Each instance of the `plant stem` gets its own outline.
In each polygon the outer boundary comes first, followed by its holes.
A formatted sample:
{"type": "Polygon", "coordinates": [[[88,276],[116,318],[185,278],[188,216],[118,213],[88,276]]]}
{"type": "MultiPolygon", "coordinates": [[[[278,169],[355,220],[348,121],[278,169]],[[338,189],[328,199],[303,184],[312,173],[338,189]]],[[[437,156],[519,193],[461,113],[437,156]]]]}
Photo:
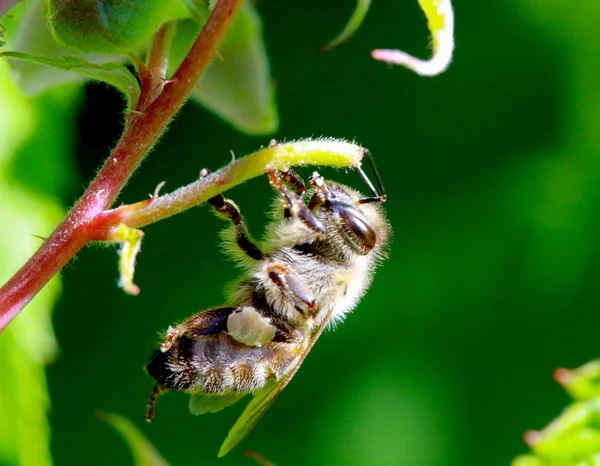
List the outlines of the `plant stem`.
{"type": "Polygon", "coordinates": [[[326,165],[340,168],[345,167],[359,166],[365,149],[355,144],[337,140],[325,139],[323,140],[310,140],[272,145],[240,159],[235,160],[225,167],[197,181],[165,195],[99,213],[89,225],[89,235],[96,240],[106,240],[111,229],[122,224],[128,227],[137,228],[153,223],[203,203],[212,197],[263,173],[271,166],[280,169],[286,169],[291,166],[314,165],[326,165]]]}
{"type": "Polygon", "coordinates": [[[143,91],[136,110],[143,111],[160,95],[166,82],[170,48],[176,28],[176,22],[172,21],[162,26],[153,38],[148,55],[146,64],[140,61],[137,65],[143,91]]]}
{"type": "Polygon", "coordinates": [[[160,95],[143,112],[132,114],[121,138],[103,166],[84,194],[63,221],[32,257],[0,290],[0,333],[45,285],[78,251],[90,241],[87,225],[99,213],[110,207],[132,174],[163,133],[167,126],[184,103],[202,73],[215,54],[216,50],[232,23],[234,15],[244,0],[218,0],[206,24],[192,46],[186,57],[160,95]]]}

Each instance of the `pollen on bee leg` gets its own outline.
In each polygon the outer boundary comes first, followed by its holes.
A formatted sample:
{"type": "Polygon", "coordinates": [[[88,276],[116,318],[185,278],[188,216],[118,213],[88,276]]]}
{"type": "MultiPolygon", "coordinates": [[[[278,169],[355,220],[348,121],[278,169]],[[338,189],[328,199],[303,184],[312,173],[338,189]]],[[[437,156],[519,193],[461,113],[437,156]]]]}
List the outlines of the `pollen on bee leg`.
{"type": "Polygon", "coordinates": [[[309,181],[311,185],[318,189],[322,191],[328,191],[323,177],[316,171],[314,171],[312,175],[309,177],[309,181]]]}
{"type": "Polygon", "coordinates": [[[229,335],[239,342],[251,346],[255,346],[259,347],[269,342],[275,337],[276,329],[270,322],[270,319],[263,316],[252,307],[247,306],[229,315],[227,322],[227,328],[229,335]]]}
{"type": "Polygon", "coordinates": [[[167,335],[165,340],[160,346],[160,351],[164,353],[168,351],[171,347],[175,339],[177,339],[181,334],[181,330],[177,327],[173,328],[172,326],[168,326],[167,335]]]}

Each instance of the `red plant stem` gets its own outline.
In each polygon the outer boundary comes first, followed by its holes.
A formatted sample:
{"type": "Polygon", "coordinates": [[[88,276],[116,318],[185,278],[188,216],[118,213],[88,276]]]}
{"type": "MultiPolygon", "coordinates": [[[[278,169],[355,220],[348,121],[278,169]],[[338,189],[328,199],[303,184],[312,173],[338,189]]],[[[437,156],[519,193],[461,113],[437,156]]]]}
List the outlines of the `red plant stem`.
{"type": "Polygon", "coordinates": [[[144,112],[131,115],[124,133],[109,157],[84,194],[67,216],[40,248],[27,262],[0,290],[0,333],[33,298],[90,239],[88,224],[94,216],[110,207],[134,171],[159,139],[174,116],[185,102],[200,76],[213,57],[218,46],[231,25],[234,16],[244,0],[219,0],[204,27],[184,60],[161,94],[144,112]]]}

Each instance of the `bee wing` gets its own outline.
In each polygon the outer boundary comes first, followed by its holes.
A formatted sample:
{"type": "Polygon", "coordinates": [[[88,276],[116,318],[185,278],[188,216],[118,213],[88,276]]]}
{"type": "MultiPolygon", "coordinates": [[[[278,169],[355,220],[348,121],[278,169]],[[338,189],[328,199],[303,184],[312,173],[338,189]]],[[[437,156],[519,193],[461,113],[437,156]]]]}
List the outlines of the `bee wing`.
{"type": "Polygon", "coordinates": [[[189,403],[189,409],[192,414],[197,415],[216,412],[221,410],[233,404],[238,401],[243,397],[247,395],[246,393],[234,393],[227,395],[213,395],[195,394],[191,395],[189,403]]]}
{"type": "Polygon", "coordinates": [[[328,312],[325,318],[311,338],[307,342],[306,346],[298,357],[290,366],[289,370],[286,375],[279,380],[268,383],[265,387],[254,392],[252,399],[234,425],[230,430],[219,451],[218,457],[223,457],[239,444],[250,432],[256,425],[270,407],[281,392],[291,380],[310,351],[330,319],[332,311],[332,307],[328,312]]]}

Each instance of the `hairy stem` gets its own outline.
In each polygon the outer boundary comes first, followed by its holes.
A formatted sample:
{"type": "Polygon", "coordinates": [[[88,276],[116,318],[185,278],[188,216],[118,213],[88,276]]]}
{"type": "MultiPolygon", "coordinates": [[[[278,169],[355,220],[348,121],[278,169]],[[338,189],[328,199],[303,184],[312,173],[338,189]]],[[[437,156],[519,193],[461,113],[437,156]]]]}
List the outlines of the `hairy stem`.
{"type": "Polygon", "coordinates": [[[334,167],[351,167],[360,165],[364,152],[362,147],[352,143],[334,140],[307,140],[297,142],[272,145],[243,158],[235,160],[225,167],[171,193],[99,213],[90,225],[90,235],[97,240],[105,240],[110,237],[110,230],[121,225],[133,228],[138,228],[158,221],[203,203],[211,197],[225,191],[265,172],[269,166],[284,170],[291,166],[314,165],[326,165],[334,167]]]}
{"type": "Polygon", "coordinates": [[[155,144],[186,100],[201,74],[213,57],[219,44],[232,23],[234,15],[244,0],[219,0],[204,27],[184,60],[162,92],[144,111],[130,115],[125,131],[105,163],[82,197],[68,214],[64,220],[31,258],[0,290],[0,333],[6,327],[43,287],[78,251],[90,241],[88,224],[99,213],[110,207],[134,171],[155,144]]]}

